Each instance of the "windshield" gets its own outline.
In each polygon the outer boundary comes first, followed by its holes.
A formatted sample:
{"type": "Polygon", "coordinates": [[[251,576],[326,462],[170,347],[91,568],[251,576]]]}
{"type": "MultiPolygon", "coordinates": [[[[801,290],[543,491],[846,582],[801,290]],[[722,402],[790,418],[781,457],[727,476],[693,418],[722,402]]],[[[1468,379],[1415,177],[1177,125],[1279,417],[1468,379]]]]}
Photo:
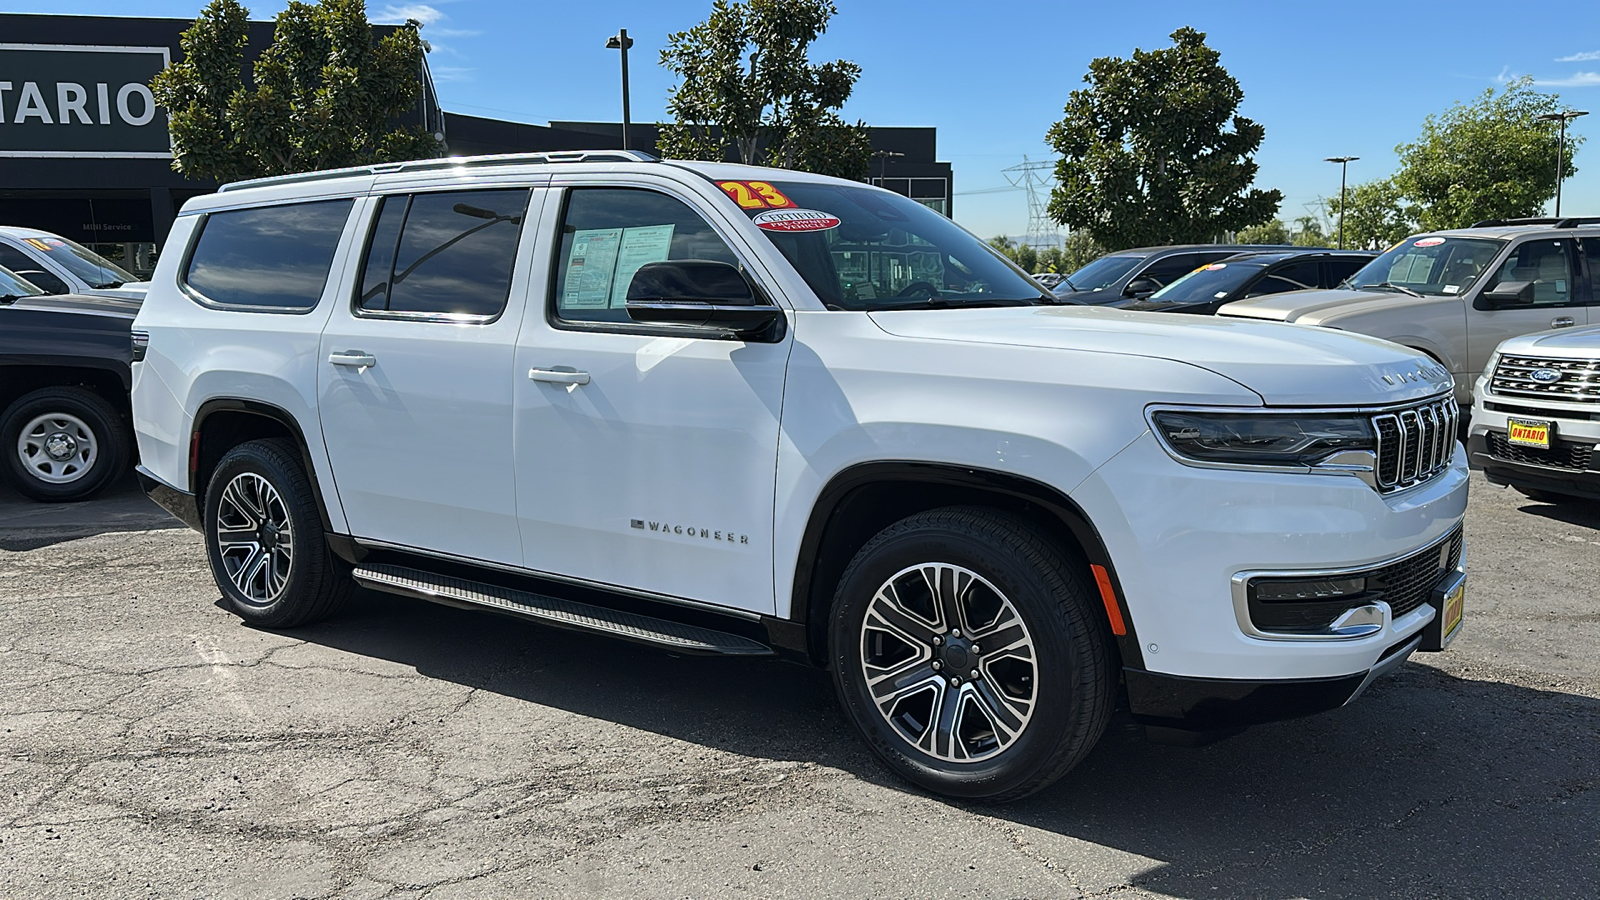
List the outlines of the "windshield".
{"type": "Polygon", "coordinates": [[[1179,278],[1152,295],[1148,302],[1152,304],[1196,304],[1226,297],[1263,269],[1266,265],[1259,263],[1234,263],[1218,262],[1200,267],[1179,278]]]}
{"type": "Polygon", "coordinates": [[[718,184],[748,214],[830,309],[868,310],[985,305],[1025,305],[1049,301],[1041,286],[954,222],[918,202],[881,190],[830,183],[725,181],[718,184]]]}
{"type": "Polygon", "coordinates": [[[1456,295],[1464,292],[1481,276],[1503,247],[1504,241],[1476,238],[1414,236],[1399,243],[1348,278],[1339,286],[1351,289],[1409,291],[1426,295],[1456,295]]]}
{"type": "Polygon", "coordinates": [[[31,248],[41,251],[54,261],[94,288],[108,288],[117,287],[125,283],[138,281],[138,278],[90,250],[70,240],[54,236],[42,236],[22,239],[31,248]]]}
{"type": "Polygon", "coordinates": [[[1071,283],[1069,289],[1081,291],[1097,291],[1106,289],[1132,270],[1146,258],[1141,256],[1104,256],[1089,263],[1066,277],[1066,281],[1071,283]]]}
{"type": "Polygon", "coordinates": [[[27,280],[8,269],[0,268],[0,297],[19,297],[43,294],[42,290],[27,280]]]}

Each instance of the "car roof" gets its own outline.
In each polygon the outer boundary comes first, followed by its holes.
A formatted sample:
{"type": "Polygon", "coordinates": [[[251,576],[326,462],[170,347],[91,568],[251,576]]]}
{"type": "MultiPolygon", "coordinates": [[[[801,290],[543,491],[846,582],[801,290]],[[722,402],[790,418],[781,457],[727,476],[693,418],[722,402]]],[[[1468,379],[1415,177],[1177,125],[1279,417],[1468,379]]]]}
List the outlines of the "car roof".
{"type": "Polygon", "coordinates": [[[1294,249],[1288,245],[1207,244],[1176,244],[1134,248],[1106,252],[1105,256],[1127,257],[1131,256],[1144,257],[1191,252],[1222,251],[1234,253],[1257,250],[1294,249]]]}
{"type": "Polygon", "coordinates": [[[1243,252],[1227,258],[1227,262],[1259,262],[1265,265],[1288,260],[1309,257],[1315,257],[1371,259],[1379,255],[1378,251],[1360,250],[1334,250],[1310,248],[1293,250],[1267,250],[1243,252]]]}
{"type": "Polygon", "coordinates": [[[8,236],[19,239],[48,237],[53,238],[59,238],[59,235],[37,229],[19,226],[0,226],[0,235],[8,236]]]}

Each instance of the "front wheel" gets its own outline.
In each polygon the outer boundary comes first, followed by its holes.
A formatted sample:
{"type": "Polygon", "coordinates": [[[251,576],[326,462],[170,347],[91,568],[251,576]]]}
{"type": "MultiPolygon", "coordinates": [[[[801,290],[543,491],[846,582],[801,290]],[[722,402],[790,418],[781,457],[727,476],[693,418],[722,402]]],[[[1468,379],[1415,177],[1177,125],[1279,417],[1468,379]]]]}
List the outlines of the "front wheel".
{"type": "Polygon", "coordinates": [[[247,442],[228,451],[219,462],[208,483],[204,503],[205,536],[209,562],[215,580],[232,610],[252,625],[268,628],[287,628],[316,621],[336,611],[354,590],[346,568],[328,549],[319,508],[294,443],[280,438],[247,442]]]}
{"type": "Polygon", "coordinates": [[[880,532],[860,550],[842,577],[834,601],[829,640],[834,681],[843,706],[873,751],[899,775],[938,794],[974,799],[1013,800],[1044,788],[1081,761],[1103,733],[1113,704],[1113,666],[1108,628],[1096,617],[1085,564],[1070,559],[1031,525],[987,508],[949,507],[912,516],[880,532]]]}

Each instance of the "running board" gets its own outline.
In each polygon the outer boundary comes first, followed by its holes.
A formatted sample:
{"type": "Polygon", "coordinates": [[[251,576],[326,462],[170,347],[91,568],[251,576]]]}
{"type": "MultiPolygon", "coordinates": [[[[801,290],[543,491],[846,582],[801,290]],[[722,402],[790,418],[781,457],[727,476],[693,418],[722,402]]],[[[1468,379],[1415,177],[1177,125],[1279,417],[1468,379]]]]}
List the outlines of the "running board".
{"type": "Polygon", "coordinates": [[[773,656],[774,650],[752,639],[698,626],[632,613],[400,566],[376,565],[355,568],[353,576],[363,587],[455,606],[484,607],[553,626],[602,634],[661,647],[681,653],[744,656],[773,656]]]}

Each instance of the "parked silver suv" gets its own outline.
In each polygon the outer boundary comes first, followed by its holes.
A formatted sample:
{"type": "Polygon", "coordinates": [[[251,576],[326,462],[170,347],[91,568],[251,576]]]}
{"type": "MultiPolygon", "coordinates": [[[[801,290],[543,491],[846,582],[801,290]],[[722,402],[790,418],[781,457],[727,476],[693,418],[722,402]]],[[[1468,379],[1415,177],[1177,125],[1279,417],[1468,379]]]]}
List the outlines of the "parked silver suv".
{"type": "Polygon", "coordinates": [[[1419,234],[1402,241],[1352,276],[1340,289],[1297,292],[1236,301],[1220,308],[1218,315],[1301,323],[1358,332],[1390,340],[1423,352],[1447,368],[1454,377],[1457,401],[1464,406],[1472,402],[1472,383],[1498,345],[1509,338],[1546,330],[1600,323],[1600,313],[1590,312],[1597,299],[1595,280],[1600,274],[1600,217],[1485,221],[1468,228],[1419,234]]]}

